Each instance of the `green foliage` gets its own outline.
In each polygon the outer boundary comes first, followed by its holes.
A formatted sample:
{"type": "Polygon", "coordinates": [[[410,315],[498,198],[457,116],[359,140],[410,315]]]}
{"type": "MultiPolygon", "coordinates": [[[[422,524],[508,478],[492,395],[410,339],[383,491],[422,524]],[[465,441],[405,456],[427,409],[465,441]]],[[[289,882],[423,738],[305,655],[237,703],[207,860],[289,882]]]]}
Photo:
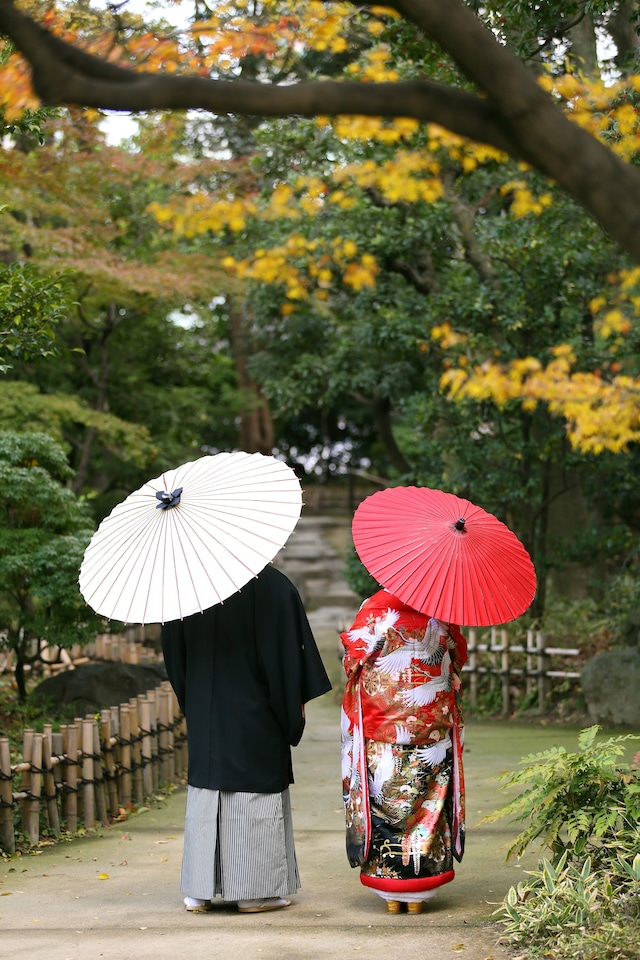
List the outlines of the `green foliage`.
{"type": "Polygon", "coordinates": [[[93,531],[93,525],[86,507],[65,484],[72,474],[63,449],[45,434],[0,433],[0,486],[4,494],[0,511],[0,645],[13,651],[16,658],[16,679],[20,699],[26,696],[24,667],[40,657],[40,641],[44,640],[53,645],[66,646],[89,639],[96,631],[99,621],[86,606],[78,589],[77,578],[82,557],[93,531]]]}
{"type": "Polygon", "coordinates": [[[640,853],[631,860],[621,858],[612,864],[611,872],[594,871],[591,860],[587,857],[580,866],[568,863],[566,851],[556,865],[543,858],[537,870],[527,872],[531,879],[511,888],[497,914],[499,922],[504,926],[505,937],[511,945],[526,949],[528,958],[547,957],[587,960],[636,960],[638,940],[640,936],[640,853]]]}
{"type": "Polygon", "coordinates": [[[382,589],[375,579],[368,572],[360,560],[353,545],[347,554],[343,573],[346,581],[350,588],[363,600],[382,589]]]}
{"type": "Polygon", "coordinates": [[[508,855],[521,854],[537,839],[552,853],[551,859],[541,858],[537,870],[528,871],[529,879],[511,888],[496,914],[511,945],[526,949],[528,958],[552,956],[560,960],[630,960],[637,957],[637,945],[640,934],[640,776],[637,754],[631,764],[620,759],[629,751],[630,741],[640,739],[632,734],[598,740],[598,725],[581,731],[576,754],[559,747],[523,758],[524,769],[499,778],[503,785],[525,787],[524,792],[484,820],[489,823],[505,816],[527,821],[529,825],[510,845],[508,855]]]}
{"type": "Polygon", "coordinates": [[[70,304],[70,277],[63,274],[42,276],[32,263],[15,263],[10,266],[0,264],[0,372],[4,373],[13,366],[10,360],[23,360],[38,356],[47,357],[54,353],[55,327],[66,317],[70,304]]]}
{"type": "Polygon", "coordinates": [[[121,461],[139,468],[146,468],[157,451],[146,428],[136,423],[130,423],[112,413],[96,411],[78,396],[60,393],[42,393],[33,384],[22,381],[6,380],[0,382],[0,430],[11,430],[19,433],[42,432],[46,434],[69,453],[77,436],[86,431],[92,431],[112,463],[121,461]]]}
{"type": "Polygon", "coordinates": [[[597,740],[599,726],[595,725],[580,732],[578,753],[571,753],[561,747],[522,758],[524,769],[503,775],[499,780],[505,787],[524,786],[525,791],[484,819],[489,823],[506,816],[529,824],[509,845],[507,856],[520,855],[535,841],[539,840],[552,851],[554,864],[565,854],[569,864],[588,855],[598,870],[623,851],[636,853],[640,845],[640,778],[638,767],[621,761],[631,740],[640,740],[640,735],[628,734],[597,740]]]}

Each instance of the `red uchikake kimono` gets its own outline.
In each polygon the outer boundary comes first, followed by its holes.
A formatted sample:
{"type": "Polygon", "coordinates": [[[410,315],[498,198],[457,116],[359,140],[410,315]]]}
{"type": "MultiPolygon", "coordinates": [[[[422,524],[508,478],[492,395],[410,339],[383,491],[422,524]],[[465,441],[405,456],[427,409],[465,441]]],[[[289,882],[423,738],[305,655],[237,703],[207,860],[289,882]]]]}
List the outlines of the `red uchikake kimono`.
{"type": "Polygon", "coordinates": [[[467,643],[457,626],[444,624],[409,607],[383,589],[362,604],[352,628],[340,635],[345,650],[343,664],[347,679],[342,712],[342,771],[346,824],[347,856],[352,867],[361,866],[361,882],[387,899],[426,899],[437,887],[454,879],[453,860],[461,861],[464,847],[464,786],[462,762],[463,726],[460,699],[460,674],[467,657],[467,643]]]}

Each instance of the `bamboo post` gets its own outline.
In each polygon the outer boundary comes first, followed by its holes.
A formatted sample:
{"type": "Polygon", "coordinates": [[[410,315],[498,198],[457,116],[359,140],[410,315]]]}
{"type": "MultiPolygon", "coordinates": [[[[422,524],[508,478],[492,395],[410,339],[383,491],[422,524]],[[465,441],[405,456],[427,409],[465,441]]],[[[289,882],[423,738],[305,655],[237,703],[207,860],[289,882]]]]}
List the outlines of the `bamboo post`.
{"type": "Polygon", "coordinates": [[[60,832],[60,826],[57,802],[57,793],[56,784],[53,772],[52,752],[53,736],[49,724],[43,733],[42,752],[42,761],[44,796],[49,827],[57,837],[60,832]]]}
{"type": "Polygon", "coordinates": [[[469,693],[469,699],[471,708],[475,709],[477,707],[478,693],[477,656],[476,645],[477,647],[477,635],[475,629],[470,629],[468,636],[468,666],[470,674],[469,693]]]}
{"type": "Polygon", "coordinates": [[[526,691],[527,699],[529,698],[534,688],[534,684],[535,662],[534,658],[536,650],[534,639],[534,633],[533,629],[527,629],[527,635],[526,646],[527,650],[526,663],[526,691]]]}
{"type": "Polygon", "coordinates": [[[68,806],[67,801],[68,797],[67,784],[68,756],[68,726],[61,723],[58,734],[54,734],[54,743],[59,744],[55,751],[60,760],[59,764],[55,769],[54,773],[61,799],[60,804],[61,819],[66,820],[68,806]]]}
{"type": "Polygon", "coordinates": [[[108,825],[107,805],[106,800],[101,748],[100,737],[97,721],[93,717],[92,722],[94,773],[95,787],[96,814],[99,822],[103,825],[108,825]]]}
{"type": "Polygon", "coordinates": [[[23,761],[20,785],[20,793],[24,794],[24,798],[20,800],[21,808],[21,829],[24,834],[29,835],[30,815],[30,803],[28,798],[28,794],[30,785],[30,765],[32,757],[34,731],[30,728],[23,730],[23,761]]]}
{"type": "Polygon", "coordinates": [[[538,703],[538,711],[541,715],[545,709],[547,693],[547,679],[546,675],[548,659],[545,650],[547,643],[547,636],[541,631],[537,631],[536,637],[537,657],[538,687],[539,702],[538,703]]]}
{"type": "Polygon", "coordinates": [[[61,726],[58,732],[52,733],[51,740],[52,757],[56,762],[53,768],[53,775],[56,794],[59,800],[56,805],[58,816],[58,828],[61,829],[61,820],[64,815],[64,804],[65,800],[64,787],[65,755],[64,743],[66,727],[61,726]]]}
{"type": "Polygon", "coordinates": [[[160,778],[159,761],[158,720],[158,703],[155,689],[147,692],[146,698],[149,704],[149,714],[151,741],[151,767],[152,793],[158,790],[160,778]]]}
{"type": "Polygon", "coordinates": [[[78,728],[75,724],[68,724],[67,729],[67,749],[66,778],[66,812],[67,830],[71,833],[77,833],[78,827],[78,749],[79,745],[78,728]]]}
{"type": "Polygon", "coordinates": [[[139,647],[134,641],[130,641],[127,646],[127,662],[131,664],[136,664],[140,662],[139,651],[139,647]]]}
{"type": "Polygon", "coordinates": [[[122,704],[120,708],[120,747],[121,753],[120,800],[120,804],[126,809],[130,806],[132,798],[132,759],[131,726],[130,707],[126,704],[122,704]]]}
{"type": "Polygon", "coordinates": [[[77,764],[78,771],[77,796],[77,804],[78,820],[79,824],[84,823],[84,792],[81,788],[83,783],[83,724],[84,718],[80,717],[75,717],[74,722],[78,732],[78,737],[77,741],[78,745],[77,764]]]}
{"type": "Polygon", "coordinates": [[[15,853],[15,836],[13,822],[13,784],[9,741],[7,737],[0,737],[0,842],[4,850],[10,854],[15,853]]]}
{"type": "Polygon", "coordinates": [[[168,708],[169,725],[168,738],[168,747],[170,751],[169,759],[170,763],[169,773],[171,781],[175,781],[181,773],[178,753],[176,750],[176,741],[175,734],[179,711],[176,699],[170,684],[166,681],[166,693],[168,708]]]}
{"type": "Polygon", "coordinates": [[[140,731],[142,739],[142,749],[141,756],[144,794],[146,798],[153,794],[152,751],[151,716],[151,704],[145,697],[139,697],[140,721],[140,731]]]}
{"type": "Polygon", "coordinates": [[[159,774],[159,780],[163,783],[171,782],[172,776],[170,757],[169,737],[170,731],[170,708],[168,692],[161,686],[157,692],[158,712],[158,745],[159,765],[160,769],[159,774]]]}
{"type": "Polygon", "coordinates": [[[496,636],[497,632],[495,627],[491,627],[490,632],[490,637],[487,642],[486,647],[488,658],[488,663],[487,668],[483,671],[489,676],[486,685],[486,689],[492,696],[495,687],[497,667],[496,652],[497,641],[496,636]]]}
{"type": "Polygon", "coordinates": [[[84,824],[86,828],[93,828],[95,824],[95,788],[93,746],[93,719],[84,718],[82,722],[82,778],[83,784],[84,824]]]}
{"type": "Polygon", "coordinates": [[[33,733],[31,760],[31,769],[29,773],[29,777],[28,822],[27,833],[32,843],[37,844],[39,840],[40,807],[42,788],[42,760],[43,752],[42,741],[43,737],[41,733],[33,733]]]}
{"type": "Polygon", "coordinates": [[[104,778],[106,782],[107,804],[109,813],[114,817],[118,816],[119,810],[116,777],[116,767],[114,755],[114,746],[112,738],[112,716],[110,710],[101,710],[100,737],[102,744],[102,754],[104,758],[104,778]]]}
{"type": "Polygon", "coordinates": [[[506,629],[501,629],[501,670],[502,692],[502,715],[507,716],[511,713],[510,692],[510,654],[508,633],[506,629]]]}
{"type": "Polygon", "coordinates": [[[133,799],[136,804],[140,805],[144,803],[143,766],[142,757],[142,740],[140,728],[140,718],[139,703],[137,698],[131,698],[129,702],[132,746],[133,788],[133,799]]]}

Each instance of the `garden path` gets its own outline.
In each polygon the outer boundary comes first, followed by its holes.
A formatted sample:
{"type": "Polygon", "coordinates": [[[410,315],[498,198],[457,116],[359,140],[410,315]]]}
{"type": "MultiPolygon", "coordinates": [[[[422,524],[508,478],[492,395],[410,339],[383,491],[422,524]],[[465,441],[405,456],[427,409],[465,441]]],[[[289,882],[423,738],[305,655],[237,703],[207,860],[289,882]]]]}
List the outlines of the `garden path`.
{"type": "Polygon", "coordinates": [[[381,900],[360,884],[357,872],[349,868],[345,855],[340,776],[339,723],[339,628],[353,616],[358,602],[342,580],[341,544],[348,539],[348,521],[305,514],[277,563],[298,584],[309,609],[309,616],[335,690],[309,705],[306,734],[294,754],[293,811],[297,850],[303,887],[290,908],[271,914],[239,915],[233,906],[218,905],[211,913],[199,915],[184,912],[179,889],[185,791],[179,788],[144,811],[86,838],[60,843],[31,855],[0,863],[0,955],[7,960],[233,960],[340,960],[360,956],[372,960],[444,960],[455,955],[467,960],[507,960],[508,952],[496,944],[497,931],[490,923],[491,912],[512,884],[521,878],[527,863],[506,865],[502,848],[515,831],[505,822],[483,826],[477,822],[504,800],[490,779],[516,766],[522,755],[557,744],[575,748],[576,731],[563,727],[474,721],[467,728],[465,772],[467,785],[467,851],[453,883],[441,890],[422,915],[388,915],[381,900]]]}

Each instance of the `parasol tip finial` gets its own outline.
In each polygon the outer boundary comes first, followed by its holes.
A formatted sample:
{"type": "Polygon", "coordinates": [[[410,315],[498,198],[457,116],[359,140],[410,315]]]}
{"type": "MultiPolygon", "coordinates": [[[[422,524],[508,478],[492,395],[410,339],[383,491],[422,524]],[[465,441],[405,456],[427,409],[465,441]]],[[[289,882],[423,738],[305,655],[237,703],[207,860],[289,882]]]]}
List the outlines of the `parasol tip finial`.
{"type": "Polygon", "coordinates": [[[160,501],[157,505],[156,509],[166,509],[177,506],[180,502],[180,499],[183,488],[179,487],[172,491],[171,493],[163,491],[157,491],[155,494],[156,498],[160,501]]]}
{"type": "Polygon", "coordinates": [[[465,530],[465,519],[463,518],[459,518],[455,523],[454,525],[455,529],[461,531],[465,530]]]}

